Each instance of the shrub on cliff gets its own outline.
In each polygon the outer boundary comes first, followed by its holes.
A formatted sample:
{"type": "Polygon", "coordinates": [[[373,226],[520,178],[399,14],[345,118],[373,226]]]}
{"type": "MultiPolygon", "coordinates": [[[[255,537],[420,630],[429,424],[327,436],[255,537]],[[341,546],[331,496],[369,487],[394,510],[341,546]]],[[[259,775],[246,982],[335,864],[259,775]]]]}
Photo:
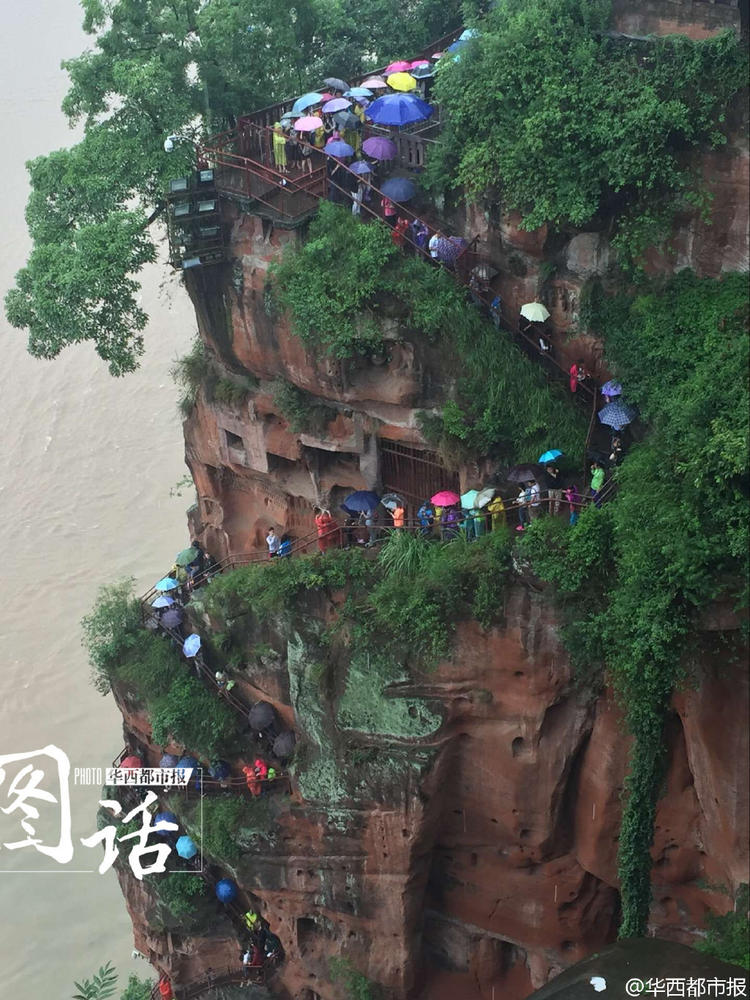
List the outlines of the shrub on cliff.
{"type": "Polygon", "coordinates": [[[618,494],[601,512],[589,508],[569,532],[544,520],[532,524],[519,544],[541,576],[555,583],[573,612],[566,635],[579,659],[603,659],[623,702],[628,728],[634,737],[619,846],[619,871],[622,888],[622,937],[645,934],[650,901],[651,846],[655,805],[663,769],[662,733],[673,690],[697,654],[692,638],[696,613],[718,595],[729,592],[740,606],[747,607],[749,462],[748,457],[748,307],[745,275],[729,275],[720,280],[700,279],[686,272],[642,294],[601,302],[597,319],[613,369],[651,424],[646,440],[634,445],[617,472],[618,494]]]}
{"type": "Polygon", "coordinates": [[[460,58],[440,60],[434,96],[443,109],[444,126],[436,152],[428,161],[428,177],[435,188],[462,186],[474,193],[493,191],[504,206],[523,213],[522,227],[584,225],[606,207],[622,218],[615,241],[627,257],[640,253],[669,222],[678,201],[693,184],[685,151],[697,146],[712,147],[727,142],[721,128],[729,101],[745,84],[747,57],[739,36],[729,32],[698,42],[678,34],[635,41],[609,35],[611,0],[498,0],[484,18],[477,20],[478,35],[461,49],[460,58]]]}
{"type": "Polygon", "coordinates": [[[551,440],[565,453],[576,453],[585,435],[585,421],[562,387],[548,383],[539,367],[520,352],[505,332],[496,328],[469,304],[464,290],[447,274],[414,257],[405,257],[392,243],[389,231],[382,225],[362,225],[347,212],[325,203],[310,227],[308,240],[300,246],[288,248],[275,268],[275,289],[281,303],[290,313],[294,330],[308,347],[342,358],[371,351],[382,343],[384,313],[397,318],[403,337],[412,340],[423,339],[440,347],[442,368],[456,379],[455,391],[440,415],[422,421],[423,434],[444,452],[491,456],[506,461],[526,460],[548,447],[551,440]]]}
{"type": "Polygon", "coordinates": [[[92,681],[97,690],[103,694],[109,693],[112,676],[118,666],[137,645],[141,628],[141,614],[140,603],[133,595],[134,580],[131,578],[101,587],[98,592],[95,606],[91,613],[83,618],[81,623],[83,644],[87,650],[92,670],[92,681]]]}
{"type": "Polygon", "coordinates": [[[238,722],[236,714],[222,701],[216,699],[190,672],[168,640],[143,628],[140,603],[132,594],[133,580],[127,580],[101,588],[94,609],[82,622],[85,643],[94,674],[93,683],[104,694],[116,680],[125,685],[147,707],[152,723],[155,742],[165,744],[172,737],[179,743],[207,759],[221,755],[238,744],[238,722]]]}

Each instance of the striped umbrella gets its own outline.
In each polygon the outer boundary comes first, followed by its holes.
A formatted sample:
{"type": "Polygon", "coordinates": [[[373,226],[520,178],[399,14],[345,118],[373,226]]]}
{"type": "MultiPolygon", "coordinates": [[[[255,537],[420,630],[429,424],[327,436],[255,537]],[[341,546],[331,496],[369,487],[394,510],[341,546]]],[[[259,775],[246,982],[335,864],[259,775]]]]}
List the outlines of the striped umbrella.
{"type": "Polygon", "coordinates": [[[632,405],[620,399],[615,399],[599,411],[598,416],[600,422],[618,431],[633,421],[637,416],[637,409],[632,405]]]}

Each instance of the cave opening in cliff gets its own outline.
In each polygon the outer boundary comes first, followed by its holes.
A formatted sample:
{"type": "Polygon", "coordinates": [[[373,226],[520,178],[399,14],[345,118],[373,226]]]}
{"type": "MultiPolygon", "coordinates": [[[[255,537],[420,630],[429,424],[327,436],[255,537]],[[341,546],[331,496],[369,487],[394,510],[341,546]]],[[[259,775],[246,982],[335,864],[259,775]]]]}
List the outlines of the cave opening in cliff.
{"type": "Polygon", "coordinates": [[[384,492],[396,492],[416,508],[440,490],[450,490],[460,492],[459,476],[457,472],[446,467],[436,452],[418,449],[393,441],[381,439],[379,443],[381,476],[384,492]]]}

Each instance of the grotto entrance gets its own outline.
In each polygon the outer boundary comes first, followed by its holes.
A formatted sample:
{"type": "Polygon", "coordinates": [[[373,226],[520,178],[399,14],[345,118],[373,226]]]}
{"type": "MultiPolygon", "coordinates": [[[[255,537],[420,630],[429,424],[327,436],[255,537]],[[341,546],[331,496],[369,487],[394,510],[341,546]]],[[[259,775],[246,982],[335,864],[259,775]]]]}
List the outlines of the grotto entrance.
{"type": "Polygon", "coordinates": [[[457,472],[447,469],[436,453],[407,446],[397,442],[380,440],[380,469],[384,492],[395,492],[416,508],[438,491],[447,489],[459,493],[459,478],[457,472]]]}

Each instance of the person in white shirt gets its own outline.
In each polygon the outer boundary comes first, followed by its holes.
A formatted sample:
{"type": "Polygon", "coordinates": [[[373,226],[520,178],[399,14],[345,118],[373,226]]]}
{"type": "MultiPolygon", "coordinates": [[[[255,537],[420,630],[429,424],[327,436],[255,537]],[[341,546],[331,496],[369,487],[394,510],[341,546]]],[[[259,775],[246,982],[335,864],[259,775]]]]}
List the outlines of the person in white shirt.
{"type": "Polygon", "coordinates": [[[269,552],[269,558],[277,557],[281,543],[280,539],[276,534],[274,528],[270,527],[266,537],[266,541],[269,552]]]}
{"type": "Polygon", "coordinates": [[[541,495],[540,487],[536,481],[530,481],[529,485],[530,489],[530,504],[529,511],[531,519],[534,519],[540,515],[541,509],[540,499],[541,495]]]}
{"type": "Polygon", "coordinates": [[[431,237],[428,243],[428,247],[430,255],[433,260],[438,261],[438,249],[439,237],[437,233],[434,233],[431,237]]]}

